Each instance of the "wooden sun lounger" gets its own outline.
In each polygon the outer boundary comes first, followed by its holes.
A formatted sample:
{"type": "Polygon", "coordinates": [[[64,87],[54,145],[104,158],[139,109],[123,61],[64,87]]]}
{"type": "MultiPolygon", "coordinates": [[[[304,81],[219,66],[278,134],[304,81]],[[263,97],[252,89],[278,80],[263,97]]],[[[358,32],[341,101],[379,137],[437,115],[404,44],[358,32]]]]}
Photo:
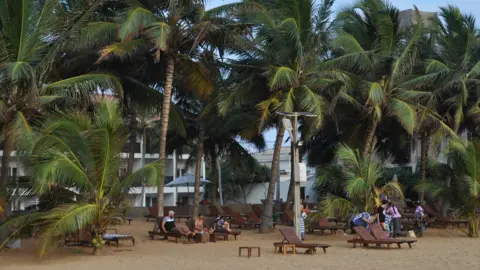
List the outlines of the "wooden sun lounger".
{"type": "Polygon", "coordinates": [[[261,223],[250,222],[245,220],[245,219],[240,213],[236,212],[233,212],[231,213],[233,220],[229,222],[231,223],[229,224],[236,225],[240,228],[243,226],[244,228],[248,228],[250,229],[256,226],[259,226],[260,224],[261,223]]]}
{"type": "Polygon", "coordinates": [[[425,213],[430,217],[428,218],[432,217],[435,219],[431,222],[428,223],[432,224],[436,224],[442,226],[446,229],[448,225],[452,225],[452,228],[456,227],[460,228],[460,225],[464,225],[466,229],[468,226],[468,220],[457,220],[452,218],[446,217],[437,212],[428,205],[423,205],[422,208],[423,206],[425,213]]]}
{"type": "Polygon", "coordinates": [[[168,237],[172,237],[175,238],[175,242],[178,243],[178,239],[182,238],[182,235],[178,232],[164,232],[161,227],[161,223],[163,219],[163,217],[157,217],[156,220],[157,225],[155,231],[148,231],[148,232],[150,239],[154,240],[156,235],[165,237],[162,239],[164,240],[168,240],[168,237]]]}
{"type": "Polygon", "coordinates": [[[282,245],[287,244],[295,245],[295,248],[299,248],[308,250],[305,252],[308,253],[312,255],[316,252],[316,248],[322,248],[325,254],[327,248],[331,246],[330,245],[324,244],[308,243],[304,242],[298,237],[293,229],[287,228],[283,228],[285,229],[279,229],[284,238],[283,241],[278,243],[274,243],[274,246],[277,247],[282,245]]]}
{"type": "Polygon", "coordinates": [[[405,243],[408,244],[409,248],[412,248],[412,243],[416,243],[418,241],[414,239],[403,239],[395,238],[393,239],[387,238],[383,229],[380,224],[376,223],[377,224],[371,224],[370,228],[371,230],[371,234],[378,240],[389,240],[394,241],[397,243],[401,244],[405,243]]]}
{"type": "Polygon", "coordinates": [[[282,219],[285,224],[289,225],[289,226],[293,224],[294,220],[294,214],[293,210],[284,210],[284,215],[283,213],[282,219]]]}
{"type": "MultiPolygon", "coordinates": [[[[250,222],[251,222],[257,226],[259,226],[261,222],[261,218],[257,216],[254,212],[248,212],[247,215],[248,218],[250,222]]],[[[276,224],[277,223],[272,221],[273,228],[275,229],[276,224]]]]}
{"type": "Polygon", "coordinates": [[[313,232],[316,230],[320,230],[321,234],[321,235],[325,235],[325,230],[329,230],[331,235],[336,234],[338,230],[342,230],[345,232],[347,228],[344,226],[334,225],[330,225],[329,222],[328,218],[323,218],[321,219],[320,219],[318,224],[316,225],[312,225],[310,231],[313,232]]]}
{"type": "Polygon", "coordinates": [[[388,239],[380,240],[382,239],[377,239],[373,236],[363,227],[353,227],[353,230],[357,233],[355,237],[351,240],[347,240],[348,243],[352,243],[355,249],[357,244],[361,244],[366,247],[367,247],[371,244],[376,245],[374,246],[386,245],[388,250],[392,249],[391,248],[392,243],[397,245],[400,250],[401,246],[402,242],[398,241],[395,239],[388,239]]]}
{"type": "Polygon", "coordinates": [[[111,234],[106,233],[102,235],[102,239],[106,241],[110,246],[112,241],[113,242],[116,243],[117,248],[119,245],[119,241],[122,240],[130,240],[132,241],[132,245],[135,245],[135,239],[132,235],[126,234],[118,234],[118,233],[117,229],[109,228],[110,229],[106,229],[105,232],[110,231],[115,231],[113,232],[115,233],[111,234]]]}

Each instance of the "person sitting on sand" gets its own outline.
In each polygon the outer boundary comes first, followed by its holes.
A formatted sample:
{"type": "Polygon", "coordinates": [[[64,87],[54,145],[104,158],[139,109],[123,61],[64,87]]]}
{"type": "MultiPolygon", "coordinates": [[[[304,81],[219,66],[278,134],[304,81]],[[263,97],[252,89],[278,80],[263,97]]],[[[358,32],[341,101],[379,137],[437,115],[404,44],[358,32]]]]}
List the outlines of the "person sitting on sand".
{"type": "Polygon", "coordinates": [[[373,222],[375,219],[375,217],[371,217],[369,213],[367,212],[363,212],[353,217],[353,218],[350,223],[352,233],[354,232],[353,227],[364,227],[369,231],[370,231],[370,227],[369,224],[373,223],[373,222]]]}
{"type": "Polygon", "coordinates": [[[178,232],[183,236],[184,236],[188,237],[192,235],[192,231],[191,233],[188,228],[180,228],[176,227],[174,215],[175,215],[174,211],[170,210],[168,213],[168,215],[163,218],[161,225],[163,231],[166,232],[178,232]]]}
{"type": "Polygon", "coordinates": [[[215,221],[215,229],[214,227],[215,232],[226,232],[231,233],[232,231],[229,223],[225,221],[223,216],[219,216],[215,221]]]}

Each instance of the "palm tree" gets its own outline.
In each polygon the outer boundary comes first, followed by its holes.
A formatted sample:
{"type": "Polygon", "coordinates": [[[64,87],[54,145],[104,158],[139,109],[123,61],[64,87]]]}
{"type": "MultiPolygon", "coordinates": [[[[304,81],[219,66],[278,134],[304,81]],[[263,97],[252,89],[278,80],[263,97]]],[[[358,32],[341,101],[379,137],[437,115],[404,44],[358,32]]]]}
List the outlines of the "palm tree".
{"type": "MultiPolygon", "coordinates": [[[[143,47],[149,47],[150,43],[154,44],[153,52],[154,60],[159,61],[165,59],[165,79],[163,83],[163,100],[161,117],[159,158],[165,163],[168,125],[172,92],[175,87],[174,73],[182,76],[183,80],[187,80],[190,88],[196,90],[200,97],[207,97],[215,89],[208,75],[201,72],[202,69],[196,58],[200,47],[213,49],[218,48],[222,56],[228,46],[238,43],[239,33],[229,33],[229,29],[225,30],[221,27],[224,23],[228,24],[225,20],[217,19],[215,12],[211,13],[205,12],[204,0],[175,1],[171,0],[155,1],[130,1],[122,21],[119,32],[120,41],[103,48],[99,61],[117,57],[124,59],[130,57],[143,47]]],[[[158,214],[163,216],[163,195],[164,181],[159,181],[157,194],[158,214]]],[[[159,175],[162,180],[164,175],[159,175]]]]}
{"type": "Polygon", "coordinates": [[[82,75],[76,75],[66,78],[57,77],[55,68],[58,63],[64,60],[60,56],[70,49],[79,47],[69,41],[76,39],[85,25],[94,14],[96,9],[104,2],[99,0],[73,4],[69,1],[57,1],[53,0],[37,1],[30,0],[26,1],[2,0],[0,6],[0,101],[2,105],[0,109],[4,149],[3,150],[0,189],[8,184],[8,176],[10,156],[15,147],[15,139],[12,134],[13,124],[19,121],[25,121],[30,116],[40,111],[41,107],[53,102],[61,97],[85,97],[87,93],[104,89],[121,92],[121,86],[117,78],[111,75],[103,73],[93,73],[82,75]]]}
{"type": "MultiPolygon", "coordinates": [[[[324,43],[326,34],[322,32],[326,20],[325,16],[314,16],[318,10],[329,9],[333,1],[325,1],[322,7],[315,6],[313,1],[246,1],[235,5],[241,21],[250,23],[254,32],[251,40],[257,45],[253,48],[240,54],[240,59],[228,61],[231,68],[231,77],[226,81],[232,84],[231,90],[222,95],[223,99],[219,104],[220,113],[225,114],[229,108],[236,108],[246,104],[256,104],[260,114],[257,124],[260,133],[266,127],[276,127],[277,131],[272,162],[272,172],[267,195],[264,215],[262,219],[261,232],[266,232],[272,225],[273,198],[276,181],[279,176],[279,162],[280,152],[285,130],[275,112],[283,111],[287,112],[300,111],[313,113],[318,116],[310,121],[313,128],[318,129],[322,123],[325,102],[321,91],[332,86],[332,80],[322,78],[317,70],[317,66],[326,47],[324,43]],[[244,13],[240,11],[247,9],[244,13]]],[[[324,11],[320,14],[331,14],[324,11]]]]}
{"type": "MultiPolygon", "coordinates": [[[[458,198],[461,202],[461,206],[460,210],[461,214],[467,217],[469,222],[468,236],[473,237],[479,237],[478,231],[480,224],[480,217],[479,213],[480,203],[480,176],[479,172],[480,164],[480,142],[477,138],[471,141],[451,140],[449,144],[449,150],[448,157],[453,169],[454,178],[459,183],[458,198]]],[[[451,187],[430,181],[430,182],[421,183],[417,188],[433,197],[439,196],[441,194],[451,192],[451,187]]]]}
{"type": "MultiPolygon", "coordinates": [[[[392,198],[403,199],[403,192],[401,186],[395,181],[391,181],[384,183],[381,182],[383,171],[383,165],[370,156],[366,159],[357,151],[343,144],[337,147],[336,156],[337,160],[343,165],[343,179],[341,182],[345,183],[344,190],[346,197],[334,195],[327,195],[321,203],[321,207],[325,215],[339,214],[344,217],[350,214],[354,211],[365,211],[369,212],[380,205],[380,195],[386,195],[392,198]]],[[[324,176],[319,183],[322,184],[330,178],[324,176]]]]}
{"type": "Polygon", "coordinates": [[[118,103],[114,101],[101,101],[96,107],[93,119],[81,112],[75,111],[59,116],[52,116],[38,128],[33,128],[18,120],[15,123],[15,135],[22,136],[20,153],[29,160],[24,164],[29,170],[34,180],[36,193],[40,195],[47,193],[54,187],[73,188],[79,191],[79,197],[75,203],[63,204],[45,212],[38,212],[14,218],[2,225],[0,230],[7,230],[14,225],[16,229],[11,235],[1,246],[5,245],[8,240],[16,235],[23,227],[34,224],[39,227],[39,235],[42,240],[41,255],[45,254],[46,250],[68,234],[89,228],[93,234],[94,251],[101,248],[101,234],[114,217],[122,210],[115,202],[122,196],[126,195],[132,185],[139,184],[144,180],[151,184],[158,180],[158,175],[162,169],[159,161],[151,163],[129,175],[121,181],[119,176],[120,166],[120,154],[128,137],[128,133],[120,114],[118,103]],[[93,224],[93,228],[88,227],[93,224]]]}
{"type": "Polygon", "coordinates": [[[365,139],[362,155],[367,158],[373,150],[376,130],[384,115],[392,116],[412,135],[416,121],[414,105],[409,103],[399,85],[404,82],[404,78],[411,73],[414,66],[418,48],[422,37],[423,27],[421,20],[411,28],[403,29],[399,28],[399,10],[382,0],[360,0],[351,6],[343,9],[336,18],[336,22],[339,26],[339,30],[335,39],[331,45],[336,57],[324,64],[324,69],[342,73],[353,80],[353,91],[352,95],[356,101],[356,105],[367,121],[368,129],[365,139]]]}
{"type": "MultiPolygon", "coordinates": [[[[425,108],[421,110],[422,118],[420,130],[421,134],[421,181],[425,181],[425,174],[428,149],[435,131],[445,131],[451,136],[455,137],[466,116],[473,117],[478,113],[476,87],[478,83],[480,73],[480,62],[474,55],[477,48],[476,37],[477,31],[474,16],[462,14],[458,8],[454,6],[440,7],[440,16],[443,20],[437,17],[432,22],[428,36],[436,42],[431,42],[430,55],[425,61],[425,74],[404,83],[403,86],[407,88],[425,91],[409,91],[425,108]],[[438,115],[437,112],[445,115],[438,115]]],[[[423,200],[423,193],[419,195],[423,200]]]]}

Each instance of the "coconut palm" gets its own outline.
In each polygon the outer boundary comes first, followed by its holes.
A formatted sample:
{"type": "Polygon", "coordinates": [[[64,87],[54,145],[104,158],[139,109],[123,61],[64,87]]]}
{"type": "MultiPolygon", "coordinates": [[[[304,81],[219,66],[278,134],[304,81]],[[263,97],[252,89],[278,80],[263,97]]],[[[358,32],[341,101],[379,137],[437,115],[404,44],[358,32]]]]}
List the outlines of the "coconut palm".
{"type": "MultiPolygon", "coordinates": [[[[381,179],[383,174],[383,164],[377,161],[371,156],[366,159],[362,156],[358,150],[355,150],[343,144],[337,147],[336,156],[337,160],[342,164],[343,168],[344,187],[345,197],[333,195],[327,195],[321,203],[323,211],[325,215],[339,214],[345,217],[353,211],[365,211],[369,212],[380,205],[380,196],[383,195],[398,199],[403,199],[403,191],[397,181],[390,181],[386,183],[381,183],[381,179]]],[[[322,185],[324,181],[328,181],[328,177],[322,177],[320,183],[322,185]]]]}
{"type": "Polygon", "coordinates": [[[385,115],[393,117],[401,124],[406,131],[412,134],[416,123],[414,104],[409,103],[399,85],[404,82],[406,76],[410,74],[414,65],[423,31],[422,19],[411,28],[400,28],[399,10],[382,0],[359,0],[349,7],[343,9],[336,18],[336,22],[339,26],[338,34],[331,45],[336,57],[326,63],[322,69],[339,71],[350,77],[355,82],[352,86],[352,95],[356,100],[357,109],[363,116],[368,126],[362,154],[367,159],[374,146],[377,127],[385,115]]]}
{"type": "Polygon", "coordinates": [[[230,60],[231,75],[228,81],[231,85],[230,90],[223,95],[219,105],[220,113],[225,114],[229,109],[239,107],[246,104],[255,104],[259,112],[258,120],[256,124],[260,133],[265,128],[276,127],[277,131],[272,162],[272,172],[267,194],[265,211],[262,219],[261,232],[265,232],[272,227],[273,196],[276,182],[279,175],[279,157],[285,130],[275,112],[287,112],[300,111],[309,112],[318,116],[310,121],[311,125],[315,130],[321,126],[326,102],[321,92],[332,86],[334,81],[327,78],[323,78],[317,70],[317,66],[325,52],[326,45],[325,40],[328,34],[323,31],[328,23],[328,16],[332,1],[324,1],[322,6],[315,5],[313,1],[245,1],[235,5],[241,21],[254,25],[252,41],[256,44],[255,48],[241,53],[238,60],[230,60]],[[316,16],[317,12],[322,15],[316,16]]]}
{"type": "MultiPolygon", "coordinates": [[[[469,223],[468,236],[475,237],[479,236],[478,230],[480,225],[480,217],[479,213],[480,203],[480,176],[479,172],[480,164],[480,142],[477,138],[471,141],[451,140],[449,144],[449,149],[448,158],[452,165],[455,180],[459,183],[457,192],[459,193],[457,197],[461,202],[460,212],[462,216],[467,216],[469,223]]],[[[440,194],[451,192],[452,187],[433,182],[427,182],[419,185],[419,189],[434,197],[440,194]]]]}
{"type": "Polygon", "coordinates": [[[53,0],[39,1],[29,0],[25,1],[1,0],[0,5],[0,97],[2,105],[0,111],[4,144],[2,163],[0,187],[7,185],[10,154],[14,148],[14,139],[11,134],[12,124],[19,120],[23,120],[39,110],[41,106],[53,102],[61,96],[70,96],[79,97],[87,92],[101,89],[122,90],[119,82],[114,76],[100,73],[73,76],[69,78],[59,78],[55,76],[55,67],[64,49],[72,45],[68,40],[76,38],[82,29],[103,1],[90,1],[90,3],[78,3],[73,5],[68,1],[57,1],[53,0]]]}
{"type": "MultiPolygon", "coordinates": [[[[236,45],[240,42],[241,33],[233,31],[227,27],[222,29],[223,24],[229,24],[230,20],[223,18],[216,18],[216,14],[205,12],[204,0],[175,1],[171,0],[155,1],[138,0],[140,1],[129,1],[128,6],[122,19],[119,34],[120,41],[105,47],[102,51],[99,61],[119,57],[123,59],[131,57],[143,47],[152,48],[154,61],[165,60],[165,79],[163,85],[163,100],[161,116],[160,143],[160,159],[165,161],[166,153],[166,145],[172,90],[176,88],[174,78],[176,72],[188,81],[190,88],[196,90],[200,97],[207,97],[214,89],[212,81],[208,74],[203,73],[201,67],[196,58],[200,48],[218,49],[221,56],[229,46],[236,45]]],[[[163,215],[163,181],[159,181],[157,197],[159,215],[163,215]]],[[[165,175],[159,175],[163,179],[165,175]]]]}
{"type": "MultiPolygon", "coordinates": [[[[478,114],[478,96],[476,92],[476,87],[479,77],[480,63],[475,55],[478,46],[475,40],[477,31],[474,16],[462,14],[458,8],[454,6],[440,7],[440,16],[443,20],[437,17],[433,19],[429,31],[429,39],[435,40],[428,49],[431,53],[425,61],[425,74],[404,83],[403,86],[417,91],[409,91],[425,109],[421,110],[422,120],[419,129],[421,141],[421,181],[425,181],[425,175],[427,155],[432,138],[439,131],[446,132],[450,136],[455,137],[464,121],[465,116],[475,118],[478,114]]],[[[423,193],[419,195],[423,200],[423,193]]]]}
{"type": "Polygon", "coordinates": [[[42,241],[40,253],[45,254],[46,250],[68,234],[87,229],[92,231],[94,238],[94,250],[101,248],[101,234],[114,216],[121,212],[119,205],[114,204],[122,194],[126,194],[132,185],[139,184],[144,180],[152,184],[156,181],[161,170],[161,163],[157,161],[149,164],[120,181],[120,153],[128,137],[128,131],[123,124],[117,101],[101,101],[96,107],[93,119],[80,112],[74,111],[64,115],[52,116],[37,128],[28,126],[20,121],[15,122],[17,132],[23,136],[21,154],[28,159],[26,165],[35,182],[35,191],[39,194],[44,194],[56,187],[72,188],[78,191],[79,197],[75,203],[63,204],[45,212],[39,212],[14,218],[2,225],[0,229],[7,229],[14,225],[16,229],[7,241],[25,226],[32,225],[38,228],[38,233],[42,241]]]}

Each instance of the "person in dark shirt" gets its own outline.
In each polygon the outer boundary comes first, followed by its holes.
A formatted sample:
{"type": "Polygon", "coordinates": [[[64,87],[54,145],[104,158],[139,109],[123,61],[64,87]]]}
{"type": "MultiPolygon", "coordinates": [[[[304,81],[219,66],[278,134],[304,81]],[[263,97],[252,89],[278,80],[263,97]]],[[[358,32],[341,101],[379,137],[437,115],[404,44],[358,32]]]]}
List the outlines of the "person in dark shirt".
{"type": "Polygon", "coordinates": [[[180,228],[176,227],[174,215],[175,215],[174,211],[169,210],[168,215],[164,217],[161,224],[161,228],[163,232],[178,232],[183,236],[190,237],[193,233],[188,230],[188,228],[180,228]]]}
{"type": "Polygon", "coordinates": [[[381,224],[385,231],[385,216],[386,206],[388,205],[388,201],[387,200],[383,200],[382,199],[381,204],[377,209],[378,220],[380,224],[381,224]]]}

